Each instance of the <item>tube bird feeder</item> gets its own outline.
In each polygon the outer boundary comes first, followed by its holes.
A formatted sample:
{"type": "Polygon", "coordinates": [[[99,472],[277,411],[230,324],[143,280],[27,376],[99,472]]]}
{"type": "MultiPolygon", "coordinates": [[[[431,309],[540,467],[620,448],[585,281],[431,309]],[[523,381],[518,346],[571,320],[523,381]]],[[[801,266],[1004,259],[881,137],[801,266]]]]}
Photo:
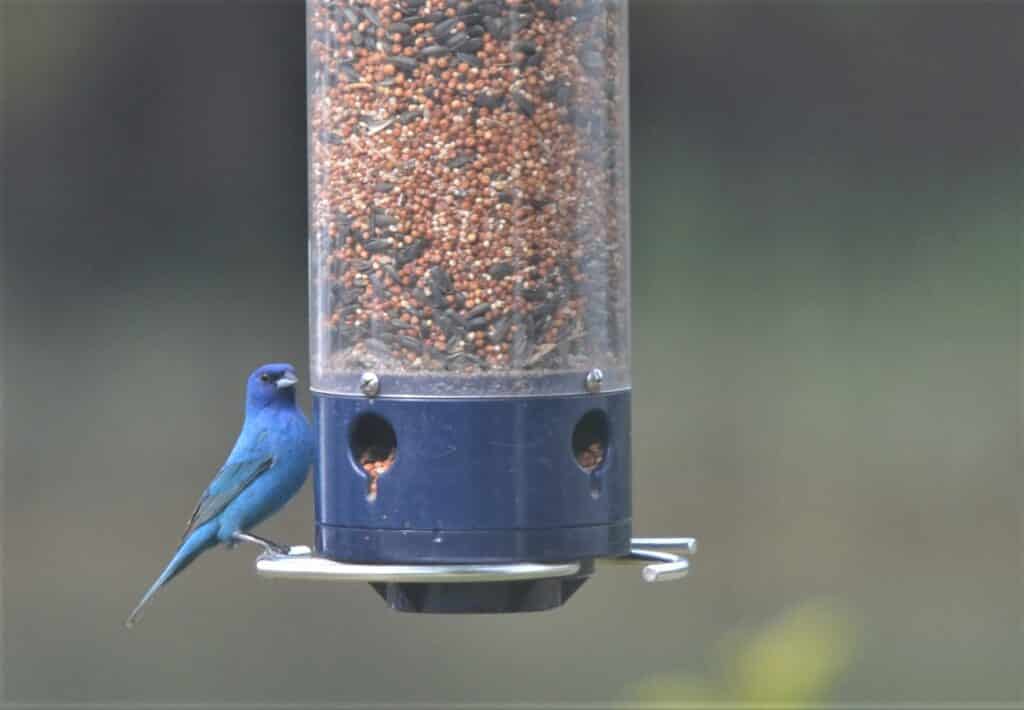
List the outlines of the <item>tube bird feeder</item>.
{"type": "Polygon", "coordinates": [[[423,612],[516,612],[558,608],[594,572],[596,560],[645,561],[644,580],[672,579],[686,573],[692,538],[633,539],[631,523],[628,94],[627,2],[621,0],[307,0],[311,348],[314,427],[319,441],[315,480],[315,546],[260,557],[256,569],[266,576],[368,581],[394,609],[423,612]]]}

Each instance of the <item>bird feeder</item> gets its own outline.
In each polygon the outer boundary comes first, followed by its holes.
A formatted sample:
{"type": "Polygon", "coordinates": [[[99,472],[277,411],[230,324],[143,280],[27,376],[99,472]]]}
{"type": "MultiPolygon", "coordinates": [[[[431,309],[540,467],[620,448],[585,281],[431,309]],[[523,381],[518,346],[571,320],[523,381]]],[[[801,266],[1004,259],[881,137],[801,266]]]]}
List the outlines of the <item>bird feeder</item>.
{"type": "Polygon", "coordinates": [[[512,612],[559,607],[595,571],[595,561],[643,562],[647,582],[685,575],[692,538],[633,538],[631,513],[627,3],[623,0],[307,0],[311,349],[314,426],[319,446],[315,475],[316,547],[263,555],[256,568],[266,576],[368,581],[394,609],[424,612],[512,612]]]}

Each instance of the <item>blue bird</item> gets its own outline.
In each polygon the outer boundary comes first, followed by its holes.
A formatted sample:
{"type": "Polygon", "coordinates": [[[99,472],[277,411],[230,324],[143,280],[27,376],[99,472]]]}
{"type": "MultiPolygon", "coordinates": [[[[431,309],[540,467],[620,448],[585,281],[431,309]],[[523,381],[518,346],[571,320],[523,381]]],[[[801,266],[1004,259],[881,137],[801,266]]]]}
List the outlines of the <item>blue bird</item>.
{"type": "Polygon", "coordinates": [[[256,543],[271,551],[282,552],[275,544],[246,532],[283,507],[302,487],[314,457],[313,433],[301,409],[295,402],[295,386],[298,380],[293,367],[287,364],[269,364],[257,368],[249,377],[247,383],[244,424],[236,443],[225,463],[201,497],[188,523],[180,545],[170,562],[142,598],[125,623],[130,628],[139,617],[143,608],[156,592],[183,570],[204,551],[220,543],[232,546],[239,542],[256,543]]]}

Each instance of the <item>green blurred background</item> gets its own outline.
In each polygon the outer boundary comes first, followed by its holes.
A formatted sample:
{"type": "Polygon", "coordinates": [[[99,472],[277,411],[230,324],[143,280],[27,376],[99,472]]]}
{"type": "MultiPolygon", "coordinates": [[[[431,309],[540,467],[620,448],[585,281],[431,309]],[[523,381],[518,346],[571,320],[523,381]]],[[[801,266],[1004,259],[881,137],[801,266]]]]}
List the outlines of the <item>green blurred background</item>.
{"type": "MultiPolygon", "coordinates": [[[[238,430],[242,376],[260,361],[288,359],[306,367],[303,8],[298,2],[0,2],[3,214],[3,697],[9,701],[348,701],[957,702],[1024,701],[1020,456],[1020,257],[1024,183],[1024,2],[700,2],[636,0],[632,3],[635,521],[638,534],[696,534],[703,544],[692,577],[681,583],[644,586],[635,570],[605,569],[558,613],[490,618],[417,617],[390,613],[368,587],[256,580],[251,549],[213,552],[160,596],[141,625],[129,634],[120,622],[172,550],[185,518],[238,430]]],[[[267,535],[297,543],[311,539],[309,488],[286,512],[262,528],[267,535]]]]}

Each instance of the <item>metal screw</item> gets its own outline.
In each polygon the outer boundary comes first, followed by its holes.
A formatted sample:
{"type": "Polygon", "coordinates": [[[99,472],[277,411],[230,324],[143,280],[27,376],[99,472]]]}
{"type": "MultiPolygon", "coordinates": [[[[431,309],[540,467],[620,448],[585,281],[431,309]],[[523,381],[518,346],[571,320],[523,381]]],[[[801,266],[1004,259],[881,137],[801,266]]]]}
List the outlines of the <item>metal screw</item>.
{"type": "Polygon", "coordinates": [[[600,393],[604,377],[602,370],[595,368],[587,373],[585,380],[585,387],[588,393],[600,393]]]}
{"type": "Polygon", "coordinates": [[[365,372],[361,375],[360,384],[360,389],[365,396],[370,397],[374,397],[380,392],[380,381],[378,376],[372,372],[365,372]]]}

